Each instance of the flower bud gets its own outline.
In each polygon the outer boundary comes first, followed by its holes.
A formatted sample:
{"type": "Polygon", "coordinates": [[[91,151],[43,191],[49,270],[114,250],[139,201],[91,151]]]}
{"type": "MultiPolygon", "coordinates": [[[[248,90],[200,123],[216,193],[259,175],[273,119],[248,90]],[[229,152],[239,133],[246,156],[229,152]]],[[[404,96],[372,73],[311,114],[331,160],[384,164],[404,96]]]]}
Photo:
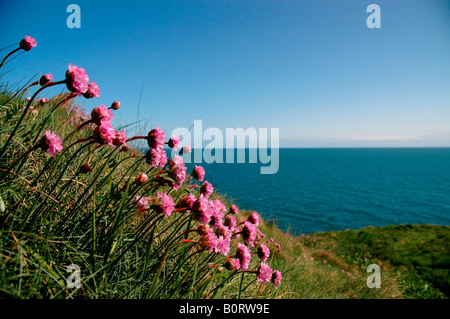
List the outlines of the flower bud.
{"type": "Polygon", "coordinates": [[[140,186],[141,185],[145,184],[148,180],[148,176],[145,174],[141,174],[137,176],[135,180],[135,183],[140,186]]]}
{"type": "Polygon", "coordinates": [[[117,101],[114,101],[111,106],[110,108],[114,110],[117,110],[121,107],[121,103],[117,101]]]}
{"type": "Polygon", "coordinates": [[[80,172],[84,174],[86,174],[91,171],[91,169],[90,165],[86,163],[87,164],[82,165],[80,168],[80,172]]]}
{"type": "Polygon", "coordinates": [[[39,83],[42,87],[43,86],[49,83],[53,80],[53,77],[51,73],[47,73],[49,74],[46,74],[42,76],[41,77],[39,81],[39,83]]]}

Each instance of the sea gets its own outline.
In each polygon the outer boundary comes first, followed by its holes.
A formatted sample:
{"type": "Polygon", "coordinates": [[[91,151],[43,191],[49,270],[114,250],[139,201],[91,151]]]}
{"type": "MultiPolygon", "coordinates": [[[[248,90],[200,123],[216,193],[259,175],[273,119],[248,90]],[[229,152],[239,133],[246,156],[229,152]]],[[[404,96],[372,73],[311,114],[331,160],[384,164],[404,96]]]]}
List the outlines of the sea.
{"type": "Polygon", "coordinates": [[[403,224],[425,224],[450,225],[450,148],[307,148],[301,149],[279,148],[278,171],[274,174],[261,174],[261,167],[270,165],[258,162],[250,164],[247,150],[245,163],[226,163],[226,150],[223,150],[224,163],[194,163],[194,157],[191,158],[192,163],[186,165],[190,171],[194,165],[202,165],[207,173],[205,179],[209,181],[217,191],[232,201],[241,209],[253,210],[259,213],[263,219],[276,222],[279,227],[295,235],[308,234],[320,231],[336,231],[350,229],[358,229],[368,226],[381,226],[403,224]]]}

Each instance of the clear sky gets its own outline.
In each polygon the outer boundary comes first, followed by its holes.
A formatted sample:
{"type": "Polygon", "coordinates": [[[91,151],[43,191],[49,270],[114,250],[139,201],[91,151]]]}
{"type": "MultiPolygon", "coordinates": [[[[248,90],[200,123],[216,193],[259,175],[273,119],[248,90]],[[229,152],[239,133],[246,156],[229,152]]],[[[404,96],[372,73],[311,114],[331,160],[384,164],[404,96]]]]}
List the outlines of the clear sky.
{"type": "Polygon", "coordinates": [[[89,111],[98,104],[110,105],[115,99],[123,103],[112,124],[126,124],[136,121],[141,88],[140,118],[148,121],[148,129],[160,125],[167,133],[178,127],[191,127],[195,119],[202,119],[204,128],[280,128],[280,146],[295,147],[384,146],[450,146],[450,2],[427,0],[281,1],[86,1],[82,0],[34,1],[0,1],[0,48],[17,43],[26,35],[34,37],[39,45],[5,65],[5,70],[13,70],[2,78],[11,82],[23,81],[51,72],[56,80],[62,79],[69,63],[85,68],[90,78],[100,86],[101,98],[78,101],[89,111]],[[81,29],[71,29],[66,26],[67,6],[73,2],[81,7],[81,29]],[[368,29],[366,7],[373,2],[381,7],[381,29],[368,29]]]}

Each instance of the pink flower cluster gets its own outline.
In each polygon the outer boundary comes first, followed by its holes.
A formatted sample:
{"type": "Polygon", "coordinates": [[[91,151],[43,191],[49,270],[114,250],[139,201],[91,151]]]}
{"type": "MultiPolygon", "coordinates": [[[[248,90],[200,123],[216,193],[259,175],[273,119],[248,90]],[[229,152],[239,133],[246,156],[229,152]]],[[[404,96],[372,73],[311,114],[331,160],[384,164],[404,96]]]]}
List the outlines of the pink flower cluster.
{"type": "Polygon", "coordinates": [[[170,184],[174,189],[178,188],[185,182],[186,178],[186,172],[187,168],[185,166],[184,161],[182,157],[178,155],[175,155],[169,162],[169,169],[168,173],[170,178],[176,182],[170,182],[170,184]]]}
{"type": "Polygon", "coordinates": [[[175,150],[177,150],[181,147],[181,143],[179,137],[175,135],[171,135],[173,136],[169,139],[168,144],[169,147],[175,150]]]}
{"type": "MultiPolygon", "coordinates": [[[[124,129],[119,132],[114,129],[110,122],[114,117],[112,111],[104,105],[100,105],[93,108],[91,115],[91,119],[90,121],[97,125],[93,131],[93,137],[94,141],[101,145],[107,144],[117,146],[122,146],[126,147],[127,136],[124,129]]],[[[92,82],[90,86],[96,83],[92,82]]]]}
{"type": "Polygon", "coordinates": [[[24,39],[21,40],[19,45],[21,49],[25,50],[26,51],[30,51],[32,47],[36,47],[37,45],[37,43],[35,39],[30,36],[26,35],[24,39]]]}
{"type": "Polygon", "coordinates": [[[165,136],[165,132],[161,130],[161,129],[158,125],[157,128],[151,130],[148,134],[147,139],[148,145],[150,149],[146,154],[146,162],[156,168],[158,167],[161,168],[165,166],[167,162],[167,156],[164,150],[165,136]]]}
{"type": "MultiPolygon", "coordinates": [[[[198,244],[201,250],[205,250],[211,253],[226,256],[223,264],[226,269],[252,272],[256,274],[258,282],[262,284],[270,281],[276,286],[281,282],[281,272],[273,271],[266,263],[270,258],[269,239],[264,244],[260,240],[266,236],[258,228],[260,221],[260,215],[254,211],[243,223],[237,224],[235,216],[239,211],[235,204],[228,208],[221,200],[212,198],[214,187],[206,180],[201,186],[193,185],[186,187],[181,187],[187,180],[185,163],[180,155],[174,155],[168,162],[168,167],[154,175],[154,181],[161,186],[168,186],[180,194],[190,189],[188,194],[179,196],[178,203],[173,202],[175,197],[171,197],[165,193],[158,193],[150,206],[148,198],[137,197],[137,207],[142,210],[150,208],[168,218],[175,212],[192,214],[193,219],[198,223],[197,233],[200,237],[196,239],[185,239],[184,242],[194,242],[198,244]],[[248,270],[251,264],[253,254],[259,257],[259,267],[253,271],[248,270]],[[233,239],[242,240],[237,246],[236,252],[230,256],[233,239]],[[190,191],[198,187],[197,197],[190,191]]],[[[157,129],[152,129],[146,137],[150,149],[145,156],[147,163],[155,167],[164,168],[168,157],[162,157],[165,134],[158,125],[157,129]]],[[[196,180],[203,181],[205,174],[204,168],[200,166],[195,166],[191,175],[196,180]]],[[[178,141],[173,136],[170,140],[169,147],[175,147],[178,141]]]]}
{"type": "Polygon", "coordinates": [[[39,85],[43,86],[49,83],[53,80],[53,75],[51,73],[47,73],[49,74],[42,75],[39,81],[39,85]]]}
{"type": "Polygon", "coordinates": [[[192,177],[198,180],[199,181],[203,181],[205,175],[205,171],[203,167],[202,166],[198,166],[196,165],[193,170],[192,173],[192,177]]]}
{"type": "Polygon", "coordinates": [[[174,202],[172,197],[163,192],[157,192],[157,197],[152,205],[153,209],[159,213],[161,213],[165,215],[165,217],[169,217],[173,211],[175,206],[174,202]]]}
{"type": "Polygon", "coordinates": [[[96,83],[97,82],[92,81],[88,86],[88,88],[86,91],[83,95],[84,97],[88,99],[93,98],[98,98],[100,95],[100,89],[96,83]]]}
{"type": "Polygon", "coordinates": [[[53,157],[55,156],[57,152],[61,152],[63,147],[61,139],[53,132],[49,130],[45,132],[45,136],[43,136],[39,144],[40,148],[46,151],[53,157]]]}
{"type": "Polygon", "coordinates": [[[84,68],[79,68],[75,65],[69,64],[68,69],[66,73],[66,85],[69,91],[74,92],[78,97],[85,93],[88,89],[89,85],[89,78],[84,68]]]}

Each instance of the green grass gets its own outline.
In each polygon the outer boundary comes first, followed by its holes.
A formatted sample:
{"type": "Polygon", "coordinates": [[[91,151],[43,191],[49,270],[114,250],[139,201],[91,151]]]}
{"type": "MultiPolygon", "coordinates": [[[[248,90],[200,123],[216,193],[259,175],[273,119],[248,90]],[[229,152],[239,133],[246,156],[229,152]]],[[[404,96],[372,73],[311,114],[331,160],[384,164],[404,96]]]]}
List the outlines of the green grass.
{"type": "Polygon", "coordinates": [[[450,261],[450,227],[433,225],[408,225],[394,225],[383,227],[369,227],[359,230],[350,230],[338,232],[319,233],[311,235],[317,242],[316,247],[332,252],[345,263],[355,266],[367,267],[370,263],[378,263],[384,267],[388,275],[397,273],[400,279],[399,286],[406,298],[439,298],[448,297],[450,292],[450,281],[449,277],[450,261]]]}

